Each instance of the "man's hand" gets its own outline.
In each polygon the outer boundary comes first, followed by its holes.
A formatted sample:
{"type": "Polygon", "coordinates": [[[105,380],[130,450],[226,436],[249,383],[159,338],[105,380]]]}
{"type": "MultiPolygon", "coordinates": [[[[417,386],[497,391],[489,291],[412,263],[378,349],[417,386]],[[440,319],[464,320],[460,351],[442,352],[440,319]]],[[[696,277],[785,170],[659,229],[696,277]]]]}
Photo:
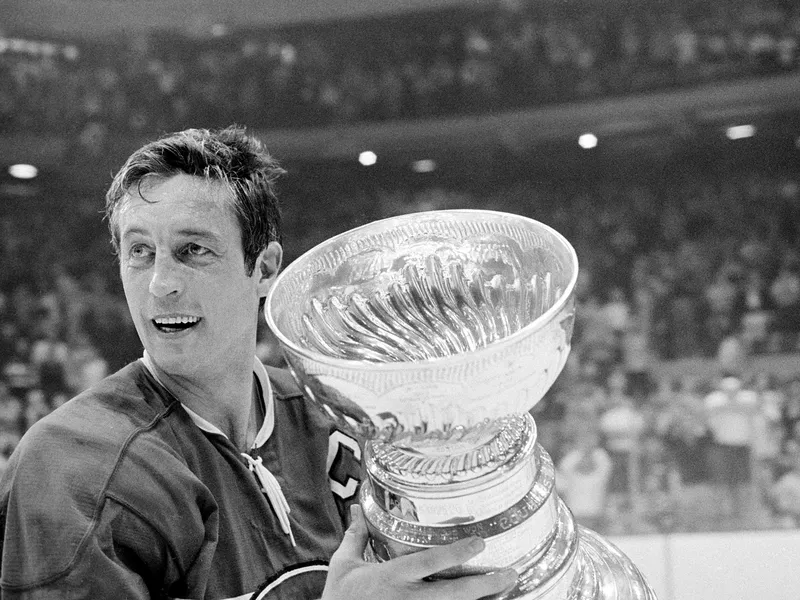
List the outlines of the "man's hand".
{"type": "Polygon", "coordinates": [[[405,599],[424,600],[475,600],[510,589],[516,583],[517,574],[513,569],[508,569],[489,574],[466,576],[455,579],[425,581],[424,578],[448,568],[463,564],[483,550],[484,542],[479,538],[468,538],[446,546],[436,547],[380,563],[368,563],[362,557],[368,538],[366,523],[359,507],[354,505],[351,511],[352,522],[340,546],[332,557],[322,600],[401,600],[405,599]]]}

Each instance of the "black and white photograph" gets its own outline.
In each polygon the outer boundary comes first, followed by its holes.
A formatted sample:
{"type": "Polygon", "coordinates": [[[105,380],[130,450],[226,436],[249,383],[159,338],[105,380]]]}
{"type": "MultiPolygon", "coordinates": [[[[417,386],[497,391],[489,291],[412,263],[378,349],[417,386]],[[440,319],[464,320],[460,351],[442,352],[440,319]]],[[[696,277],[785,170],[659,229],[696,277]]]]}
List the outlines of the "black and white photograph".
{"type": "Polygon", "coordinates": [[[0,0],[0,600],[798,600],[800,547],[800,2],[778,0],[0,0]]]}

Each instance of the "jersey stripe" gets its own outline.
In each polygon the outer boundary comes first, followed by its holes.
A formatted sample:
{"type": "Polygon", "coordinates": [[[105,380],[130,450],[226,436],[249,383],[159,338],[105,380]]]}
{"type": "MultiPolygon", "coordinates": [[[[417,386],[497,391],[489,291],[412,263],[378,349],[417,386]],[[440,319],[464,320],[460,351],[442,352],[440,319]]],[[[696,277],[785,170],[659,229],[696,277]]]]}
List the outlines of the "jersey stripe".
{"type": "Polygon", "coordinates": [[[284,572],[281,575],[271,582],[252,599],[254,600],[265,600],[268,594],[289,579],[306,573],[317,571],[328,571],[328,564],[308,564],[296,567],[284,572]]]}

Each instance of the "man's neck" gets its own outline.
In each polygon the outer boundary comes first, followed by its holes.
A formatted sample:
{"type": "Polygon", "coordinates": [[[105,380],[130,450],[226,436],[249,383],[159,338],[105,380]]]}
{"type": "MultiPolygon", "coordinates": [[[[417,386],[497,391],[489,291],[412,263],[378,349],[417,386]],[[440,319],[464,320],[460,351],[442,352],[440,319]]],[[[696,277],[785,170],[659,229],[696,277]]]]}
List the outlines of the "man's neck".
{"type": "Polygon", "coordinates": [[[264,411],[257,392],[258,388],[253,375],[252,357],[246,366],[242,365],[237,368],[228,367],[224,373],[209,374],[191,378],[172,375],[163,371],[152,360],[147,364],[162,384],[177,398],[180,403],[224,433],[238,449],[246,450],[251,446],[264,419],[264,411]]]}

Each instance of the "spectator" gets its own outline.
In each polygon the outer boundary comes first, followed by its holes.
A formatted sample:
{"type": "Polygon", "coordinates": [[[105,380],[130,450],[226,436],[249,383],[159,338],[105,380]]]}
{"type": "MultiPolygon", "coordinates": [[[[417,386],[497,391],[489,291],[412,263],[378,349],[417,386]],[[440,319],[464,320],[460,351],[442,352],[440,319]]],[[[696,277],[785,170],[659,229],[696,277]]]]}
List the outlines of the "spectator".
{"type": "Polygon", "coordinates": [[[22,400],[10,393],[7,385],[0,379],[0,439],[5,440],[18,440],[25,430],[23,404],[22,400]]]}
{"type": "Polygon", "coordinates": [[[38,383],[37,373],[30,362],[30,341],[25,337],[18,337],[15,342],[14,351],[11,358],[5,365],[2,372],[2,377],[7,384],[9,393],[21,401],[24,401],[28,391],[37,387],[38,383]]]}
{"type": "Polygon", "coordinates": [[[0,431],[0,477],[2,477],[11,454],[14,450],[19,442],[20,438],[19,434],[10,433],[6,431],[0,431]]]}
{"type": "Polygon", "coordinates": [[[758,407],[758,398],[755,392],[745,388],[738,377],[728,376],[722,378],[717,389],[710,393],[704,401],[712,443],[709,449],[709,460],[719,508],[717,526],[735,529],[747,524],[752,516],[753,503],[752,453],[754,420],[758,407]]]}
{"type": "Polygon", "coordinates": [[[69,389],[73,395],[80,393],[101,380],[108,374],[108,365],[86,334],[78,333],[74,342],[70,344],[69,353],[69,359],[66,364],[66,379],[69,389]]]}
{"type": "Polygon", "coordinates": [[[667,358],[687,358],[701,356],[702,352],[701,333],[698,329],[698,323],[702,322],[700,300],[696,295],[696,286],[694,282],[688,279],[680,279],[674,286],[668,305],[668,312],[667,316],[669,333],[668,338],[668,353],[667,358]]]}
{"type": "Polygon", "coordinates": [[[615,340],[615,344],[618,349],[622,346],[622,341],[623,337],[630,327],[631,312],[631,308],[625,292],[622,288],[615,286],[609,291],[607,300],[602,309],[604,315],[604,319],[610,328],[615,340]]]}
{"type": "Polygon", "coordinates": [[[775,338],[773,346],[776,350],[786,352],[798,349],[798,333],[800,329],[800,260],[792,256],[784,260],[776,277],[769,288],[769,294],[775,305],[775,318],[772,330],[775,338]]]}
{"type": "Polygon", "coordinates": [[[722,377],[743,377],[749,364],[749,350],[744,336],[741,327],[737,325],[725,332],[718,346],[716,354],[716,359],[718,370],[722,377]]]}
{"type": "Polygon", "coordinates": [[[781,413],[784,402],[784,396],[774,381],[774,377],[766,371],[759,371],[754,378],[752,389],[758,395],[758,409],[755,414],[753,424],[752,463],[755,491],[758,499],[769,499],[770,490],[776,480],[783,439],[783,432],[781,422],[781,413]]]}
{"type": "Polygon", "coordinates": [[[650,346],[650,342],[638,318],[632,318],[629,326],[623,335],[621,353],[622,357],[621,366],[627,377],[629,392],[634,401],[640,404],[655,390],[655,384],[652,373],[652,369],[655,361],[650,346]]]}
{"type": "Polygon", "coordinates": [[[797,426],[800,421],[800,375],[791,378],[787,381],[784,387],[785,391],[784,401],[781,408],[781,417],[780,417],[782,436],[782,446],[786,444],[793,436],[797,426]]]}
{"type": "MultiPolygon", "coordinates": [[[[565,447],[575,447],[580,439],[585,436],[598,420],[602,408],[605,404],[605,394],[603,388],[595,383],[593,378],[584,376],[578,384],[566,390],[559,392],[560,398],[559,402],[564,408],[560,439],[565,447]]],[[[553,458],[558,461],[559,456],[557,451],[553,458]]]]}
{"type": "Polygon", "coordinates": [[[607,368],[616,361],[618,348],[614,328],[596,295],[592,294],[582,303],[581,308],[576,317],[576,342],[579,347],[582,362],[596,365],[601,372],[607,372],[607,368]]]}
{"type": "Polygon", "coordinates": [[[640,494],[641,477],[640,468],[641,436],[645,426],[645,420],[640,410],[625,390],[627,382],[624,372],[615,369],[607,378],[607,401],[600,417],[599,426],[605,446],[609,453],[612,461],[612,471],[609,484],[610,501],[615,519],[621,522],[627,521],[629,528],[635,528],[641,515],[640,494]]]}
{"type": "Polygon", "coordinates": [[[746,277],[743,294],[744,300],[744,309],[741,319],[743,340],[746,347],[750,349],[751,353],[758,354],[766,352],[769,341],[769,331],[772,319],[772,307],[765,278],[760,271],[753,269],[748,272],[746,277]]]}
{"type": "Polygon", "coordinates": [[[56,263],[52,267],[55,291],[60,300],[63,318],[64,336],[65,341],[69,342],[76,336],[81,328],[81,316],[85,310],[85,293],[76,277],[61,263],[56,263]]]}
{"type": "Polygon", "coordinates": [[[33,342],[30,354],[30,362],[37,373],[38,387],[44,393],[47,403],[53,396],[68,391],[65,371],[68,360],[68,345],[60,339],[57,323],[48,321],[42,324],[44,329],[41,337],[33,342]]]}
{"type": "Polygon", "coordinates": [[[705,290],[705,298],[709,313],[707,319],[707,330],[711,343],[716,346],[722,343],[723,339],[736,329],[740,312],[741,298],[740,293],[733,281],[733,277],[728,269],[723,269],[718,272],[713,281],[705,290]]]}
{"type": "Polygon", "coordinates": [[[641,470],[642,478],[641,488],[643,509],[643,521],[657,532],[669,532],[682,525],[681,520],[685,511],[681,511],[682,504],[682,485],[679,468],[674,458],[659,437],[651,434],[644,437],[642,448],[641,470]]]}
{"type": "Polygon", "coordinates": [[[793,528],[800,527],[800,434],[792,437],[784,453],[783,462],[786,466],[785,472],[779,477],[770,490],[770,498],[779,526],[793,528]]]}
{"type": "Polygon", "coordinates": [[[124,301],[119,294],[113,294],[106,279],[100,271],[89,271],[82,280],[82,287],[85,291],[83,307],[80,323],[80,328],[87,336],[99,355],[108,363],[107,368],[117,370],[140,355],[132,356],[127,352],[131,347],[138,348],[135,331],[124,301]]]}
{"type": "Polygon", "coordinates": [[[556,481],[559,493],[570,508],[578,523],[595,531],[605,531],[605,514],[608,486],[612,470],[611,460],[607,452],[601,445],[598,431],[593,428],[586,431],[585,435],[576,440],[574,447],[566,452],[558,464],[556,481]]]}
{"type": "Polygon", "coordinates": [[[43,391],[39,389],[34,389],[29,391],[26,397],[23,420],[24,420],[24,428],[27,430],[35,423],[50,412],[50,406],[43,391]]]}
{"type": "Polygon", "coordinates": [[[0,320],[0,372],[4,371],[6,364],[11,361],[15,353],[15,349],[19,333],[14,322],[10,319],[0,320]]]}
{"type": "Polygon", "coordinates": [[[33,336],[36,322],[37,297],[31,285],[24,281],[17,284],[11,291],[11,300],[10,305],[12,317],[21,333],[27,337],[33,336]]]}
{"type": "Polygon", "coordinates": [[[708,430],[703,399],[697,388],[699,384],[690,375],[664,379],[660,392],[652,401],[654,405],[654,418],[652,422],[652,432],[662,439],[668,451],[676,462],[684,487],[700,483],[706,480],[708,472],[706,461],[706,441],[708,430]]]}

